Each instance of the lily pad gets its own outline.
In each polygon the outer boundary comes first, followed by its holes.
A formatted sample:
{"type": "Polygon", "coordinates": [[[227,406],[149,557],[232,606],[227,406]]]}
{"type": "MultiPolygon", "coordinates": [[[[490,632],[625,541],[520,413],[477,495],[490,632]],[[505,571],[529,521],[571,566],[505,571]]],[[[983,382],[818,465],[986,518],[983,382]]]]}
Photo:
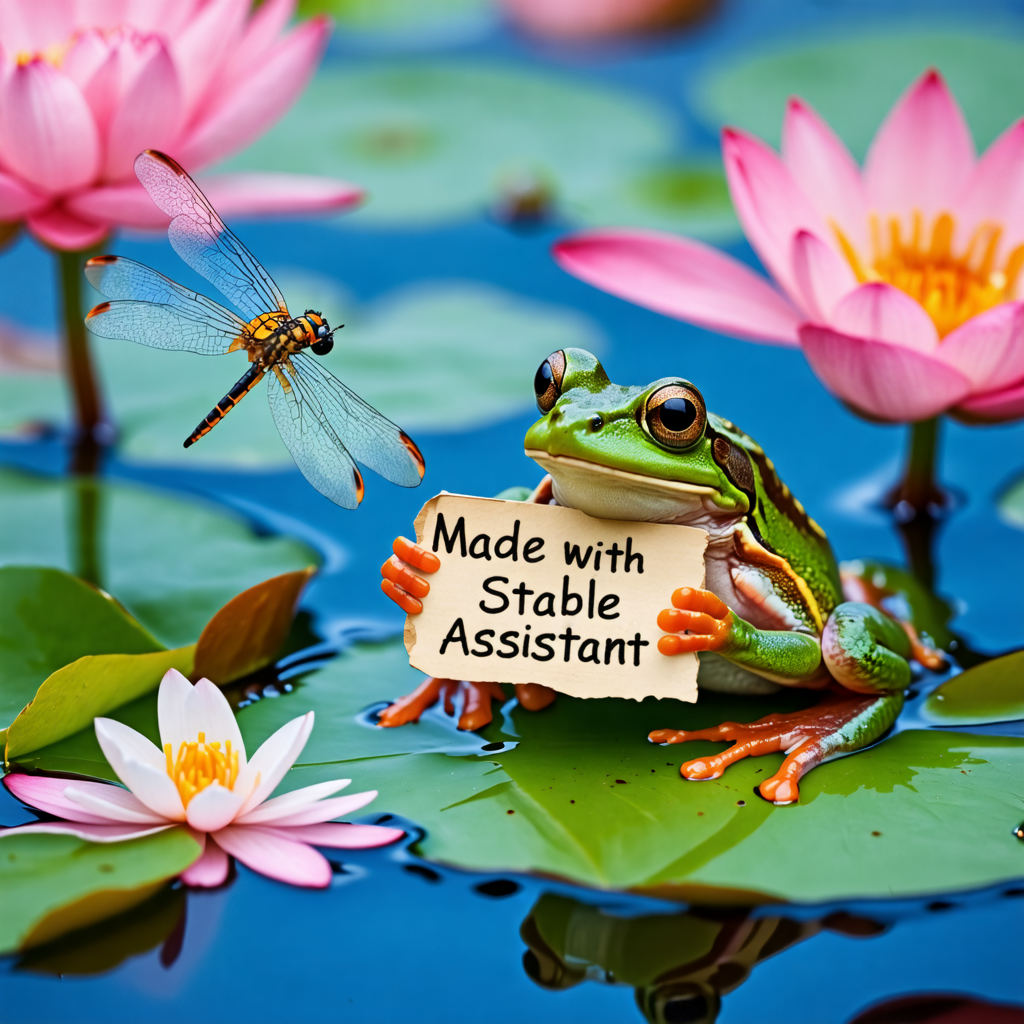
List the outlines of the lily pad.
{"type": "Polygon", "coordinates": [[[1024,476],[1021,476],[1004,489],[999,496],[997,505],[1000,518],[1009,525],[1024,530],[1024,476]]]}
{"type": "Polygon", "coordinates": [[[330,15],[337,23],[337,32],[350,40],[366,37],[376,43],[391,41],[396,44],[421,47],[463,41],[484,31],[494,19],[494,12],[487,0],[299,0],[300,15],[307,16],[323,12],[330,15]]]}
{"type": "Polygon", "coordinates": [[[704,692],[695,706],[671,701],[582,700],[560,696],[553,707],[535,715],[513,705],[505,722],[492,724],[481,737],[502,747],[479,750],[472,758],[440,753],[421,742],[423,725],[373,731],[351,711],[356,705],[398,697],[421,678],[407,669],[402,647],[395,643],[391,661],[396,675],[363,670],[364,651],[354,651],[312,676],[287,697],[242,709],[238,720],[247,744],[301,711],[318,710],[313,737],[286,783],[290,787],[358,771],[360,784],[380,788],[379,807],[419,822],[428,830],[421,849],[425,856],[469,869],[537,871],[603,887],[644,889],[684,898],[823,900],[961,889],[1014,877],[1020,873],[1019,846],[1009,831],[1022,815],[1013,780],[1024,768],[1024,741],[927,730],[902,732],[867,751],[818,768],[802,781],[800,804],[777,808],[756,796],[754,787],[781,764],[782,754],[742,761],[713,782],[693,783],[679,779],[679,763],[721,747],[709,742],[662,748],[645,741],[648,730],[663,726],[702,728],[726,719],[750,721],[771,711],[792,710],[813,700],[809,694],[781,693],[772,697],[735,699],[704,692]],[[815,858],[790,856],[811,844],[815,858]]]}
{"type": "Polygon", "coordinates": [[[0,918],[0,954],[40,945],[58,936],[121,912],[152,896],[163,883],[183,871],[199,854],[199,845],[184,828],[175,828],[152,836],[116,844],[93,844],[68,836],[38,834],[18,835],[15,830],[0,834],[0,899],[5,909],[0,918]]]}
{"type": "Polygon", "coordinates": [[[345,223],[374,225],[438,223],[477,214],[500,200],[504,188],[524,175],[552,183],[557,202],[569,212],[615,190],[616,185],[670,157],[682,130],[671,113],[647,98],[604,86],[585,84],[560,76],[491,63],[419,60],[342,70],[323,68],[294,107],[259,143],[224,165],[229,169],[292,171],[344,176],[369,190],[370,199],[358,212],[346,215],[345,223]],[[294,147],[295,138],[316,138],[314,147],[294,147]]]}
{"type": "Polygon", "coordinates": [[[584,224],[595,227],[628,225],[633,228],[646,228],[668,231],[719,243],[729,242],[741,234],[721,164],[674,161],[665,161],[624,176],[605,192],[571,203],[566,212],[584,224]]]}
{"type": "MultiPolygon", "coordinates": [[[[781,764],[782,754],[740,761],[717,780],[694,784],[679,779],[678,764],[720,746],[698,741],[684,748],[651,746],[644,737],[654,727],[702,728],[727,719],[746,721],[809,704],[814,695],[796,692],[742,700],[704,692],[695,706],[671,701],[582,700],[560,696],[552,707],[534,715],[511,703],[481,735],[459,733],[437,708],[419,724],[384,730],[373,724],[373,709],[413,688],[423,677],[409,668],[403,646],[397,643],[357,647],[299,683],[291,694],[243,707],[237,715],[247,748],[254,747],[284,722],[311,709],[317,712],[313,734],[282,790],[342,776],[381,791],[375,807],[411,818],[427,830],[419,849],[427,858],[473,870],[539,872],[598,887],[639,889],[673,898],[736,902],[902,896],[987,885],[1020,875],[1020,850],[1010,831],[1022,816],[1015,781],[1024,769],[1024,740],[930,730],[901,732],[867,751],[820,767],[803,779],[799,804],[776,808],[757,797],[754,787],[781,764]],[[813,846],[814,858],[792,855],[813,846]]],[[[25,768],[108,773],[92,734],[85,732],[23,759],[25,768]]],[[[155,702],[151,696],[117,711],[123,721],[156,734],[155,702]]]]}
{"type": "Polygon", "coordinates": [[[145,693],[155,690],[165,673],[173,667],[187,676],[192,672],[195,646],[144,654],[110,654],[84,657],[56,671],[43,682],[29,704],[6,729],[5,762],[25,752],[41,748],[91,726],[95,717],[104,715],[145,693]]]}
{"type": "Polygon", "coordinates": [[[938,724],[951,726],[983,724],[1024,719],[1024,649],[973,667],[941,685],[927,697],[921,710],[923,717],[938,724]]]}
{"type": "MultiPolygon", "coordinates": [[[[361,307],[333,280],[317,273],[286,268],[277,278],[294,309],[321,308],[331,323],[346,323],[333,353],[322,361],[328,369],[409,432],[475,429],[523,412],[534,404],[530,382],[538,364],[554,349],[577,346],[599,353],[605,347],[600,329],[589,317],[567,308],[522,298],[503,290],[470,282],[444,281],[398,290],[361,307]]],[[[197,444],[185,451],[181,442],[243,371],[241,358],[199,359],[188,354],[155,350],[124,341],[95,338],[95,349],[119,434],[118,454],[127,461],[207,468],[226,465],[241,469],[285,469],[294,465],[275,427],[261,387],[197,444]]],[[[32,423],[68,422],[67,401],[62,380],[55,374],[23,373],[0,380],[0,427],[12,434],[32,423]]]]}
{"type": "MultiPolygon", "coordinates": [[[[53,672],[33,691],[22,680],[19,697],[26,705],[5,732],[5,762],[59,741],[81,730],[90,730],[95,716],[106,715],[155,689],[170,667],[194,678],[205,676],[221,686],[270,664],[277,655],[291,627],[299,597],[311,575],[310,569],[274,577],[238,594],[214,615],[194,646],[143,653],[112,653],[81,656],[53,672]]],[[[0,569],[0,578],[13,575],[21,590],[35,597],[41,588],[57,598],[48,609],[48,625],[58,633],[63,626],[73,636],[78,626],[75,600],[61,604],[58,582],[82,604],[72,586],[81,582],[50,569],[0,569]]],[[[29,664],[40,652],[40,638],[28,629],[23,636],[10,637],[8,646],[13,658],[29,664]]],[[[96,644],[116,645],[117,638],[99,634],[90,638],[96,644]]],[[[21,611],[31,611],[27,601],[21,600],[21,611]]],[[[97,601],[107,600],[93,590],[97,601]]]]}
{"type": "Polygon", "coordinates": [[[56,569],[21,566],[5,566],[0,569],[0,650],[3,654],[3,684],[0,688],[0,728],[5,728],[33,698],[42,682],[54,672],[84,656],[111,653],[136,655],[163,651],[163,646],[110,597],[76,578],[56,569]]]}
{"type": "Polygon", "coordinates": [[[844,140],[858,159],[863,157],[876,130],[895,101],[914,80],[931,66],[940,69],[965,113],[979,147],[985,147],[1020,115],[1020,97],[1024,92],[1024,47],[1017,32],[981,34],[965,28],[922,32],[916,30],[848,33],[842,38],[807,39],[796,45],[753,51],[720,65],[716,63],[691,89],[693,104],[710,122],[742,127],[778,146],[786,100],[794,94],[808,101],[844,140]]]}
{"type": "Polygon", "coordinates": [[[188,501],[135,485],[102,481],[95,485],[99,496],[98,524],[94,533],[86,527],[90,519],[82,514],[80,485],[76,480],[39,477],[11,469],[0,469],[0,564],[42,564],[75,571],[82,548],[94,550],[99,569],[99,583],[163,644],[173,647],[193,643],[213,614],[237,593],[273,575],[303,569],[320,561],[314,551],[295,539],[258,535],[242,518],[199,500],[188,501]]]}

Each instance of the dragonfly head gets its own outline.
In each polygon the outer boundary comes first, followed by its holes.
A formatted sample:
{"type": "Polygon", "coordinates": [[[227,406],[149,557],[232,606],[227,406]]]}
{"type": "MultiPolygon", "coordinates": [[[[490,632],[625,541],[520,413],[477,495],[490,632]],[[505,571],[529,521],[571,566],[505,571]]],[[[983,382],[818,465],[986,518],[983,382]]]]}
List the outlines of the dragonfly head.
{"type": "Polygon", "coordinates": [[[310,346],[314,354],[321,356],[327,355],[333,348],[334,343],[332,331],[320,312],[311,310],[307,310],[304,317],[315,339],[310,346]]]}

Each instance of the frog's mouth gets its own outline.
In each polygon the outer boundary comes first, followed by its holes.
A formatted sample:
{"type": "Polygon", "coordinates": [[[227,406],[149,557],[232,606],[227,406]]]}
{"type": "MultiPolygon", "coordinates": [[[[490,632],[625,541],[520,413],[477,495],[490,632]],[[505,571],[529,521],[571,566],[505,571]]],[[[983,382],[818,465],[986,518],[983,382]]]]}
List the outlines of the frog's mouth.
{"type": "Polygon", "coordinates": [[[672,523],[683,523],[704,516],[717,506],[720,495],[713,487],[651,477],[595,463],[571,456],[555,455],[543,450],[527,448],[524,453],[552,476],[552,492],[557,503],[574,508],[596,518],[619,520],[672,523]]]}

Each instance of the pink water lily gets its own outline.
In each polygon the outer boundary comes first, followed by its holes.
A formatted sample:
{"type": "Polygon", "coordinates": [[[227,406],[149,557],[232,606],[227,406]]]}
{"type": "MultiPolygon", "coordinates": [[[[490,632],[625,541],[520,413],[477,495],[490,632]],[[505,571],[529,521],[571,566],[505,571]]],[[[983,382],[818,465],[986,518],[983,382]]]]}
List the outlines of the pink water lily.
{"type": "Polygon", "coordinates": [[[723,135],[723,157],[732,198],[744,232],[775,284],[732,258],[696,241],[649,231],[595,230],[566,238],[555,245],[555,258],[569,272],[609,292],[698,325],[753,340],[801,346],[814,371],[832,392],[866,416],[889,421],[921,421],[947,411],[967,420],[1003,421],[1024,415],[1024,306],[1020,290],[1024,260],[1024,119],[1012,125],[978,160],[963,115],[938,72],[929,70],[901,98],[880,127],[862,169],[825,122],[803,100],[791,99],[785,116],[781,155],[753,136],[728,128],[723,135]]]}
{"type": "MultiPolygon", "coordinates": [[[[277,121],[302,91],[318,65],[329,36],[330,22],[320,15],[287,32],[296,0],[268,0],[251,13],[251,0],[65,0],[56,4],[31,0],[3,0],[0,11],[0,221],[23,222],[38,239],[60,250],[79,250],[95,244],[117,226],[161,227],[168,223],[133,176],[133,160],[144,149],[157,148],[172,155],[192,173],[250,144],[277,121]]],[[[221,214],[296,212],[346,207],[360,199],[360,189],[339,180],[287,174],[228,174],[199,178],[204,191],[221,214]]]]}
{"type": "Polygon", "coordinates": [[[14,773],[4,776],[4,785],[26,804],[64,820],[39,822],[17,827],[18,832],[63,833],[94,842],[116,842],[149,835],[176,826],[187,826],[203,847],[201,855],[181,876],[188,885],[207,887],[219,885],[227,878],[230,854],[256,872],[299,886],[323,887],[330,883],[331,868],[325,857],[312,847],[365,848],[393,843],[404,834],[401,829],[333,822],[373,801],[376,790],[339,797],[333,795],[351,782],[346,779],[318,783],[277,796],[271,796],[301,752],[313,728],[314,712],[291,720],[264,742],[248,760],[237,722],[225,697],[209,680],[202,679],[194,686],[173,668],[163,677],[157,698],[161,750],[140,733],[113,719],[95,718],[95,732],[105,756],[125,786],[14,773]]]}

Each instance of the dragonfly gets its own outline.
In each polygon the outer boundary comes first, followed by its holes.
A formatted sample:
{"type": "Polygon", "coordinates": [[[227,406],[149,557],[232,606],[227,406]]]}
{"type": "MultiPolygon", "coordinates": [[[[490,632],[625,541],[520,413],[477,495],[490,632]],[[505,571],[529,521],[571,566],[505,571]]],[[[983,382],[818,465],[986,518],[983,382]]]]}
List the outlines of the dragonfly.
{"type": "Polygon", "coordinates": [[[364,498],[364,483],[355,459],[399,487],[416,487],[426,472],[423,455],[409,436],[322,366],[317,360],[332,351],[335,333],[319,311],[310,310],[293,317],[278,286],[252,254],[226,226],[195,182],[171,156],[149,149],[135,159],[136,174],[158,207],[171,218],[167,236],[179,257],[210,282],[241,312],[242,316],[199,293],[193,292],[141,263],[116,255],[97,256],[87,261],[85,273],[90,283],[108,300],[97,305],[85,316],[88,329],[100,337],[129,340],[159,349],[218,355],[244,350],[251,365],[183,443],[187,449],[215,426],[266,376],[269,405],[279,433],[302,474],[320,492],[340,506],[354,510],[364,498]]]}

